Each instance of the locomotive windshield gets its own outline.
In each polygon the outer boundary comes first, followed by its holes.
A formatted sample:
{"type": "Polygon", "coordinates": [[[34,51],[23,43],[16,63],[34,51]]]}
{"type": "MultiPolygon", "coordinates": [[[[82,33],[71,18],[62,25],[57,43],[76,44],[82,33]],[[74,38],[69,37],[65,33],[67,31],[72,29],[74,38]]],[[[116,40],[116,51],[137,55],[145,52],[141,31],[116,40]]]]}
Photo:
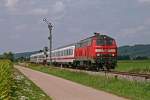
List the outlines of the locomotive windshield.
{"type": "Polygon", "coordinates": [[[97,45],[101,46],[108,45],[113,45],[113,39],[105,35],[101,35],[97,37],[97,45]]]}

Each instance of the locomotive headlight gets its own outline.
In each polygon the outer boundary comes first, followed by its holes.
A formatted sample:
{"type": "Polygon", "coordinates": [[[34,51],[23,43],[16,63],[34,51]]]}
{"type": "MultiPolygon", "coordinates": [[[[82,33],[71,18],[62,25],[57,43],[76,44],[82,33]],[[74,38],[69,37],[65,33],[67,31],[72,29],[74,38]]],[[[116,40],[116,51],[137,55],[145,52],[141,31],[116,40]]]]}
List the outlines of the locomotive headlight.
{"type": "Polygon", "coordinates": [[[117,50],[113,49],[109,49],[108,52],[115,52],[117,50]]]}
{"type": "Polygon", "coordinates": [[[104,50],[102,49],[96,49],[95,52],[104,52],[104,50]]]}
{"type": "Polygon", "coordinates": [[[115,55],[116,54],[112,54],[113,58],[115,55]]]}
{"type": "Polygon", "coordinates": [[[97,54],[97,56],[100,56],[100,54],[97,54]]]}

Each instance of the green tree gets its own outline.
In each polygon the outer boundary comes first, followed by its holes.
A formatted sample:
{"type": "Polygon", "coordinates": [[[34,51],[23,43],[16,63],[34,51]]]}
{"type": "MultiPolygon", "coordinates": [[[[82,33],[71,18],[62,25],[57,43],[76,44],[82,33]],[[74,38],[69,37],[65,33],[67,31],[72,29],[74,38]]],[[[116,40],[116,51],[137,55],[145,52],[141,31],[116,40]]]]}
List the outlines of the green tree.
{"type": "Polygon", "coordinates": [[[3,52],[2,59],[7,59],[13,61],[14,61],[14,54],[11,52],[5,52],[4,54],[3,52]]]}

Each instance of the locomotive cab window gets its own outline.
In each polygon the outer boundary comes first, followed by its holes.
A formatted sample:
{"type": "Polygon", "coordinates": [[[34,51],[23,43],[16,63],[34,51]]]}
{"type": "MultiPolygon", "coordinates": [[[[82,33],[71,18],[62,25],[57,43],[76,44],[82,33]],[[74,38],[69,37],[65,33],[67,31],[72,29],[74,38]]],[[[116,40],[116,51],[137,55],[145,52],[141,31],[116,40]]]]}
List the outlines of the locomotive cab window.
{"type": "Polygon", "coordinates": [[[97,37],[97,42],[96,40],[97,45],[103,46],[106,45],[113,45],[113,39],[105,35],[100,35],[102,36],[97,37]]]}
{"type": "Polygon", "coordinates": [[[92,45],[91,44],[91,40],[93,39],[89,38],[84,40],[83,40],[76,44],[76,48],[84,47],[92,45]]]}

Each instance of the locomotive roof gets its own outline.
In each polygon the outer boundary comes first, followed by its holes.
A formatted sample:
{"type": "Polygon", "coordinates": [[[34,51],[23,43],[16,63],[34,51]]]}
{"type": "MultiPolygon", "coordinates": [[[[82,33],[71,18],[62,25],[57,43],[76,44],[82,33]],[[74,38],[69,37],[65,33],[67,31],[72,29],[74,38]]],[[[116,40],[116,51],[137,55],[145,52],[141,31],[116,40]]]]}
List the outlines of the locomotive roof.
{"type": "Polygon", "coordinates": [[[51,51],[55,50],[67,47],[74,46],[75,46],[76,43],[72,43],[72,44],[67,45],[56,48],[51,51]]]}
{"type": "Polygon", "coordinates": [[[67,47],[71,46],[75,46],[77,43],[81,43],[80,42],[85,40],[88,39],[92,38],[96,36],[97,37],[102,36],[103,37],[107,37],[111,39],[114,39],[108,36],[109,35],[105,35],[97,34],[99,35],[94,35],[90,37],[83,39],[75,43],[74,43],[67,45],[56,48],[51,51],[55,50],[67,47]]]}
{"type": "Polygon", "coordinates": [[[97,37],[101,36],[99,37],[106,37],[112,39],[114,38],[111,38],[111,37],[107,35],[103,35],[99,34],[100,35],[95,35],[84,39],[77,42],[78,43],[87,39],[89,39],[95,37],[95,36],[97,37]]]}

